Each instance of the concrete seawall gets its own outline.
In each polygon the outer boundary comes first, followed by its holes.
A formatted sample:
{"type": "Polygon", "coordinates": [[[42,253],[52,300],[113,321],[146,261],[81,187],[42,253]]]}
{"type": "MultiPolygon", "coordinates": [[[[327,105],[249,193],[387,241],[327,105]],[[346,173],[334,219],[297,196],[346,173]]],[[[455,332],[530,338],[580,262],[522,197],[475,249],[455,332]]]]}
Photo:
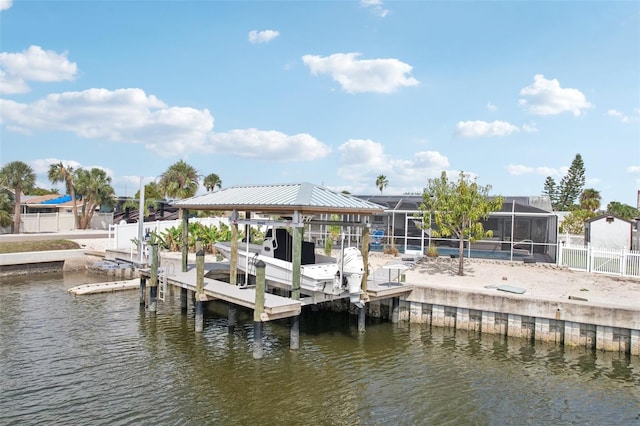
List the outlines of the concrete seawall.
{"type": "MultiPolygon", "coordinates": [[[[626,353],[640,356],[640,314],[639,310],[574,303],[559,304],[552,301],[536,300],[525,298],[520,299],[431,288],[416,288],[409,296],[399,301],[399,321],[519,338],[555,343],[571,347],[581,347],[600,350],[626,353]]],[[[387,318],[391,309],[389,300],[369,302],[368,308],[370,316],[387,318]]]]}

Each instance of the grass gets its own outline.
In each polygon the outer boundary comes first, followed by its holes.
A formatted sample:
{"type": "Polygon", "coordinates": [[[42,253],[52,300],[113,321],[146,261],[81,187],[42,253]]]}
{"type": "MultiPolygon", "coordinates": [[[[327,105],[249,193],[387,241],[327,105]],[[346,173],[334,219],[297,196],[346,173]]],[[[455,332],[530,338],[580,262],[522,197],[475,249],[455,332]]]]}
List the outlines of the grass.
{"type": "Polygon", "coordinates": [[[76,242],[65,240],[46,240],[42,241],[33,241],[11,242],[6,242],[0,243],[0,254],[27,252],[32,252],[56,250],[62,250],[77,249],[82,248],[76,242]]]}

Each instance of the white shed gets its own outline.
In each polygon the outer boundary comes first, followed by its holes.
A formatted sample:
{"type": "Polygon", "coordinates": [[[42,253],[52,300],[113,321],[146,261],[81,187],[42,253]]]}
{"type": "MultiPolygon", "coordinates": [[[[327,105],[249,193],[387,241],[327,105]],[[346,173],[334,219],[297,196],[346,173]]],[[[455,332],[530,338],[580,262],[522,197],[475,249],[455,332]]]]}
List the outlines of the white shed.
{"type": "Polygon", "coordinates": [[[596,248],[619,249],[632,249],[632,235],[633,225],[631,221],[612,215],[601,215],[585,221],[585,243],[589,243],[596,248]]]}

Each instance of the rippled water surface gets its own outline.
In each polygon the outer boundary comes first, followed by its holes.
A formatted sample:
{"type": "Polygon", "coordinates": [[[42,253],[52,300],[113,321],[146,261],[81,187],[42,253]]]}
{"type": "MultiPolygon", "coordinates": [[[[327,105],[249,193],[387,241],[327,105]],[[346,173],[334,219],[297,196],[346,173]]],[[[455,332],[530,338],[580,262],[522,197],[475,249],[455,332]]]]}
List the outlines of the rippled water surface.
{"type": "Polygon", "coordinates": [[[289,330],[287,321],[266,324],[264,358],[256,361],[252,356],[252,313],[243,310],[234,334],[227,333],[225,305],[210,305],[203,334],[195,334],[193,314],[181,315],[178,297],[160,303],[157,315],[140,310],[137,291],[75,297],[65,289],[82,283],[106,280],[100,277],[69,273],[4,279],[0,285],[0,424],[92,424],[131,425],[149,424],[282,425],[313,424],[317,425],[530,424],[640,424],[640,358],[556,346],[406,324],[394,325],[384,322],[367,324],[367,333],[358,334],[355,319],[343,313],[305,312],[301,320],[300,350],[289,351],[289,330]]]}

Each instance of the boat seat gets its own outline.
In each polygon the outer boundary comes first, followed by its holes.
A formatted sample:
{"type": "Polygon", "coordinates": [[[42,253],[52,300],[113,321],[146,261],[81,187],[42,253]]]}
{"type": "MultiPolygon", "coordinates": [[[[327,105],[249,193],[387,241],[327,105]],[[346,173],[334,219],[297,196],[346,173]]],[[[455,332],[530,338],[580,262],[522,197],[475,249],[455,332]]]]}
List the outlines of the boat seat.
{"type": "Polygon", "coordinates": [[[278,246],[277,242],[274,238],[270,237],[266,237],[262,243],[261,254],[262,255],[269,257],[274,257],[274,253],[278,246]]]}

